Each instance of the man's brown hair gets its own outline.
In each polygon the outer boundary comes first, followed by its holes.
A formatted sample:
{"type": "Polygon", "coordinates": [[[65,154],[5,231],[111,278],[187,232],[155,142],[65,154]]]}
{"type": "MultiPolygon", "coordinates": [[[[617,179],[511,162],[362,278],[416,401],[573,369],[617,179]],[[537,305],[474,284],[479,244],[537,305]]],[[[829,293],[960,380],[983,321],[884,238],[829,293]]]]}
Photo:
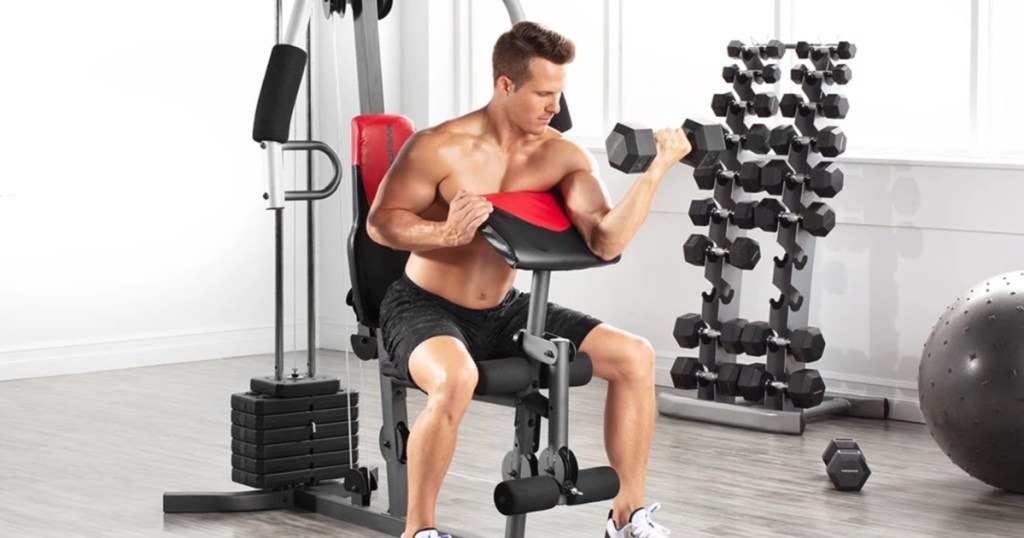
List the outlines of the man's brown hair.
{"type": "Polygon", "coordinates": [[[575,55],[575,45],[571,40],[537,23],[524,21],[515,24],[510,30],[499,37],[494,47],[492,57],[493,78],[494,84],[502,74],[510,79],[517,87],[530,79],[529,62],[532,57],[540,57],[559,65],[571,63],[575,55]]]}

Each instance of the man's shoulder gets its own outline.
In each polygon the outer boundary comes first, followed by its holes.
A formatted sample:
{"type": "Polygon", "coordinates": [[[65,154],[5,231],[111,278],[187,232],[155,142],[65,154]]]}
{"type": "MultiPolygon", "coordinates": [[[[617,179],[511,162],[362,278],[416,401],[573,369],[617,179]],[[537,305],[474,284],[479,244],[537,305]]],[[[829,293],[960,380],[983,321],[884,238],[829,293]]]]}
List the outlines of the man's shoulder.
{"type": "Polygon", "coordinates": [[[549,128],[549,133],[545,135],[545,138],[542,143],[543,150],[546,156],[577,163],[582,166],[586,164],[589,165],[593,158],[590,152],[583,147],[577,142],[565,137],[556,130],[549,128]]]}

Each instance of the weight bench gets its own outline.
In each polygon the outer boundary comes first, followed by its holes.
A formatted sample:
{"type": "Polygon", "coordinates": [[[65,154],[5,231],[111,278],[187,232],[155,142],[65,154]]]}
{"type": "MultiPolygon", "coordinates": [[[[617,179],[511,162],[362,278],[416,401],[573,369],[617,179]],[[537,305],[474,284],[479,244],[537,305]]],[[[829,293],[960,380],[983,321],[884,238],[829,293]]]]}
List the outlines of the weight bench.
{"type": "MultiPolygon", "coordinates": [[[[581,469],[568,445],[568,388],[587,384],[592,376],[592,364],[585,354],[576,353],[570,341],[544,332],[551,271],[572,270],[611,264],[593,254],[570,223],[556,194],[529,192],[486,195],[496,208],[480,232],[512,268],[533,271],[527,327],[515,337],[521,356],[478,361],[479,378],[474,399],[515,408],[515,432],[512,449],[503,458],[503,480],[495,487],[494,500],[497,509],[508,517],[505,537],[524,537],[526,514],[563,505],[574,505],[610,499],[618,494],[619,482],[616,472],[608,466],[581,469]],[[541,419],[548,419],[548,440],[541,451],[541,419]]],[[[387,288],[403,274],[408,254],[373,243],[366,231],[366,218],[385,173],[405,141],[414,131],[411,121],[399,115],[373,114],[356,117],[352,123],[353,156],[354,222],[348,245],[352,289],[347,300],[356,313],[360,329],[350,340],[357,356],[364,360],[386,357],[379,334],[379,306],[387,288]]],[[[380,374],[383,420],[379,443],[386,462],[390,517],[404,518],[408,498],[405,449],[409,432],[405,390],[412,386],[380,374]]],[[[362,478],[352,481],[366,503],[376,481],[375,472],[361,468],[362,478]]]]}

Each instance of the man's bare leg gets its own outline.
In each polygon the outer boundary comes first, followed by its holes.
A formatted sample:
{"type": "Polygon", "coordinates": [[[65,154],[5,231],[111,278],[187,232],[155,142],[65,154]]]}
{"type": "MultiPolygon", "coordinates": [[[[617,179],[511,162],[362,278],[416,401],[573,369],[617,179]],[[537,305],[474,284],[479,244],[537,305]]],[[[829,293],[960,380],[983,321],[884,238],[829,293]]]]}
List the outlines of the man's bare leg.
{"type": "Polygon", "coordinates": [[[648,459],[653,433],[656,407],[654,385],[654,350],[647,340],[602,323],[590,332],[580,347],[580,352],[586,353],[593,361],[594,375],[608,381],[608,390],[606,399],[604,433],[607,454],[611,465],[620,477],[620,490],[613,502],[613,516],[616,526],[620,527],[627,523],[633,511],[644,506],[644,493],[648,459]]]}
{"type": "Polygon", "coordinates": [[[427,394],[427,404],[417,418],[411,430],[407,446],[408,497],[407,525],[404,536],[410,538],[420,529],[435,527],[435,507],[438,493],[455,451],[458,427],[471,400],[477,383],[478,373],[470,354],[458,339],[448,336],[439,336],[425,341],[414,349],[409,361],[410,375],[427,394]]]}

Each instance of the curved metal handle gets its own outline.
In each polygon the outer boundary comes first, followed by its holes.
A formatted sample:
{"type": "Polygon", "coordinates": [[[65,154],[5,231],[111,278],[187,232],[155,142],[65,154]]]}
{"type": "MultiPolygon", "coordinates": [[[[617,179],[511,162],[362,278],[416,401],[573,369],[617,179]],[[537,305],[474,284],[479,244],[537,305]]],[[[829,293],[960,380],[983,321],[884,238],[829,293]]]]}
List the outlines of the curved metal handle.
{"type": "Polygon", "coordinates": [[[342,177],[342,168],[340,158],[330,146],[320,141],[292,141],[282,144],[282,150],[287,151],[319,151],[328,157],[334,169],[334,175],[329,184],[322,189],[310,191],[285,191],[285,201],[298,201],[321,200],[327,198],[335,192],[340,184],[342,177]]]}
{"type": "Polygon", "coordinates": [[[511,22],[513,25],[524,20],[526,20],[525,13],[519,1],[520,0],[503,0],[509,14],[511,22]]]}

